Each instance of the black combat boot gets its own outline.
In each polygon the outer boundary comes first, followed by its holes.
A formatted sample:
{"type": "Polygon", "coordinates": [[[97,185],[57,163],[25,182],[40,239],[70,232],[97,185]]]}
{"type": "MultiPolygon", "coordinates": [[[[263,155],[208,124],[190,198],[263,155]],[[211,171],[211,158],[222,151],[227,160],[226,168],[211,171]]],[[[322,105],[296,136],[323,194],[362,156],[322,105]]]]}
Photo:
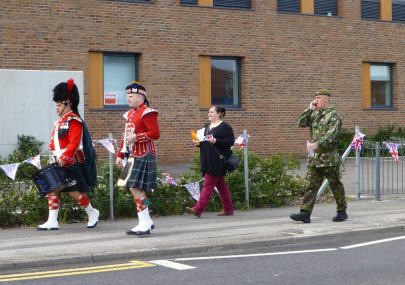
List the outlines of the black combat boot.
{"type": "Polygon", "coordinates": [[[301,210],[300,213],[296,214],[291,214],[290,217],[292,220],[297,221],[302,221],[304,223],[310,223],[310,214],[308,212],[301,210]]]}
{"type": "Polygon", "coordinates": [[[333,221],[336,222],[340,222],[345,221],[348,217],[347,213],[345,213],[347,212],[343,210],[339,210],[338,209],[337,214],[334,218],[333,216],[333,221]]]}

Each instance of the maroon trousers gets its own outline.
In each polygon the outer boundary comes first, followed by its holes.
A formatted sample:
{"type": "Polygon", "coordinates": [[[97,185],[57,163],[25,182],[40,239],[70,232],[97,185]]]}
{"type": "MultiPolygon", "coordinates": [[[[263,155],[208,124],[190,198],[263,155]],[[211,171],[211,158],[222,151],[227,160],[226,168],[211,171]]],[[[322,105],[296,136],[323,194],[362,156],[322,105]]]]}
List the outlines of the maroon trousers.
{"type": "Polygon", "coordinates": [[[206,173],[205,178],[204,184],[201,192],[199,200],[194,207],[197,213],[202,213],[205,209],[214,191],[215,185],[217,187],[222,203],[224,213],[233,213],[234,210],[231,195],[228,187],[225,182],[224,176],[213,176],[206,173]]]}

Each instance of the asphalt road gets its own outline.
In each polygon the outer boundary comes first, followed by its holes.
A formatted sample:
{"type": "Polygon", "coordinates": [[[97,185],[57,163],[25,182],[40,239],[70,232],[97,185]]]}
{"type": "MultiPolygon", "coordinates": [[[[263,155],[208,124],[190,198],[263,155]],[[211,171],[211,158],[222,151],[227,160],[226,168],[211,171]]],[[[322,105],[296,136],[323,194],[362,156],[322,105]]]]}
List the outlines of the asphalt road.
{"type": "Polygon", "coordinates": [[[16,272],[5,272],[0,274],[0,284],[13,284],[17,285],[28,284],[56,284],[60,285],[81,284],[148,284],[165,284],[169,285],[186,284],[200,285],[205,284],[233,284],[237,285],[248,284],[266,284],[337,285],[354,284],[358,285],[389,284],[405,284],[405,236],[392,236],[386,234],[372,237],[359,243],[337,244],[328,241],[323,244],[298,244],[293,248],[286,249],[282,248],[269,250],[259,249],[234,255],[227,253],[220,252],[191,257],[174,257],[169,260],[161,260],[123,261],[119,263],[94,264],[64,267],[34,269],[16,272]]]}

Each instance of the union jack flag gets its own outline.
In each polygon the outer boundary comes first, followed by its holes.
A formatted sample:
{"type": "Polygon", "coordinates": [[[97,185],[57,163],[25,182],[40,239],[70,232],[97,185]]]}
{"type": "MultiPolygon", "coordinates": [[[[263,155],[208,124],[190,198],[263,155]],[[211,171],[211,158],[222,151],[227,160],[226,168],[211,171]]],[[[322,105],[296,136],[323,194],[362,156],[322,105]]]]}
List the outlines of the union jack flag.
{"type": "Polygon", "coordinates": [[[397,163],[399,161],[398,144],[392,143],[385,143],[386,147],[388,151],[397,163]]]}
{"type": "Polygon", "coordinates": [[[161,173],[166,176],[165,177],[164,183],[167,184],[175,186],[179,185],[178,184],[175,178],[174,178],[168,173],[161,173]]]}
{"type": "MultiPolygon", "coordinates": [[[[245,139],[243,135],[239,135],[236,139],[235,142],[235,146],[239,149],[243,149],[243,147],[245,147],[247,143],[247,141],[245,141],[245,139]]],[[[249,138],[249,135],[248,136],[249,138]]]]}
{"type": "Polygon", "coordinates": [[[363,142],[363,137],[366,135],[358,131],[357,131],[351,143],[351,148],[356,150],[357,151],[361,151],[362,146],[363,142]]]}

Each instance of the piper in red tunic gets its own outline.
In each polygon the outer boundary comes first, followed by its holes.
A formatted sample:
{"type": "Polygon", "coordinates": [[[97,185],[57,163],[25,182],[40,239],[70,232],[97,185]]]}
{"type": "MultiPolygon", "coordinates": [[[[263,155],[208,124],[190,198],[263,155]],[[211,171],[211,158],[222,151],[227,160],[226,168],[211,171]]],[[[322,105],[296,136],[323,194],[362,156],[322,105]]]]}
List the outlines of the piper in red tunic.
{"type": "MultiPolygon", "coordinates": [[[[97,225],[99,216],[99,211],[93,207],[84,192],[88,192],[89,188],[86,178],[84,168],[84,157],[82,149],[83,121],[79,115],[77,107],[79,103],[79,96],[78,89],[71,78],[67,83],[63,82],[57,85],[53,90],[54,94],[53,99],[56,103],[56,112],[61,118],[55,122],[55,127],[52,133],[49,147],[56,157],[59,165],[63,167],[69,179],[76,182],[62,192],[67,192],[70,197],[85,210],[88,215],[88,219],[87,228],[93,228],[97,225]]],[[[47,195],[48,199],[49,213],[48,222],[38,226],[37,230],[55,230],[59,229],[58,219],[58,214],[60,202],[60,193],[51,192],[47,195]]]]}
{"type": "MultiPolygon", "coordinates": [[[[126,89],[128,97],[128,102],[131,109],[123,116],[127,119],[126,126],[126,145],[129,146],[129,155],[135,159],[134,164],[127,184],[133,196],[139,221],[139,224],[127,232],[127,234],[141,236],[149,235],[154,226],[153,222],[150,216],[148,206],[150,204],[145,192],[153,190],[156,186],[157,175],[156,170],[156,157],[157,153],[154,141],[160,138],[160,132],[158,124],[158,112],[150,107],[147,99],[146,90],[143,86],[136,82],[132,82],[126,89]]],[[[121,167],[123,158],[126,157],[124,153],[118,152],[116,164],[121,167]]],[[[123,141],[120,146],[123,147],[124,143],[123,141]]]]}

